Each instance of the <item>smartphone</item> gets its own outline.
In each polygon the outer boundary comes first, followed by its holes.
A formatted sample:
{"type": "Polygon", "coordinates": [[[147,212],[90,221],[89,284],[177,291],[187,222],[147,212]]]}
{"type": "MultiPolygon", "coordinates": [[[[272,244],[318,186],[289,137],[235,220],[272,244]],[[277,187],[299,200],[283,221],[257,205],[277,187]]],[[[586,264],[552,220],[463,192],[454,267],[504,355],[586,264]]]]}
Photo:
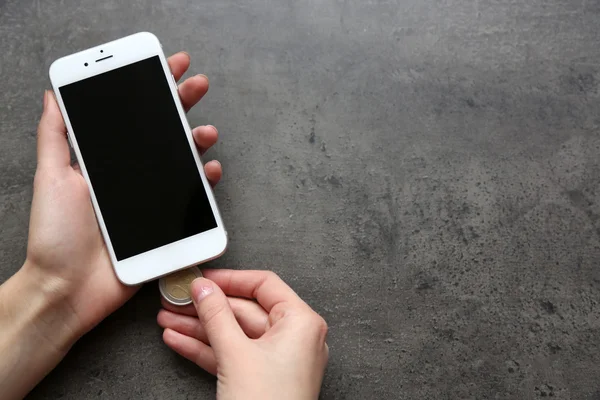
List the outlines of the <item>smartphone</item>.
{"type": "Polygon", "coordinates": [[[126,285],[135,285],[219,257],[227,247],[227,234],[213,193],[207,178],[178,94],[177,83],[172,75],[158,39],[152,33],[142,32],[58,59],[50,67],[50,79],[68,131],[68,137],[88,185],[97,219],[118,279],[126,285]]]}

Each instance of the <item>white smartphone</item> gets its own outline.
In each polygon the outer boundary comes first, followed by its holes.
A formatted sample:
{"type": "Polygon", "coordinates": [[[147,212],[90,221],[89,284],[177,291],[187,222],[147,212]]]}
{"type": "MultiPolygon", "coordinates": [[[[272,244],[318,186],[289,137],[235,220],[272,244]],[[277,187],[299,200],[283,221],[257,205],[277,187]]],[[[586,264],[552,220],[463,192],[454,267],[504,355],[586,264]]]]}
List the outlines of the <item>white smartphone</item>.
{"type": "Polygon", "coordinates": [[[171,73],[159,41],[153,34],[142,32],[59,59],[50,66],[50,77],[68,132],[68,136],[90,190],[93,206],[118,279],[126,285],[138,284],[219,257],[227,247],[227,234],[211,188],[206,176],[178,93],[177,84],[171,73]]]}

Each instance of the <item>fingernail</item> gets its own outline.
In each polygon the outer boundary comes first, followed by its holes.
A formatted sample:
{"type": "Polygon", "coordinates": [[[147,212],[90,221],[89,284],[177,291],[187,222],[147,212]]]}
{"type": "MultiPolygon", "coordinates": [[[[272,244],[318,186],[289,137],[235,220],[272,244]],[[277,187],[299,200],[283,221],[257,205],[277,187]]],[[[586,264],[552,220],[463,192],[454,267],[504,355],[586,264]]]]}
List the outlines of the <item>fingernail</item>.
{"type": "Polygon", "coordinates": [[[204,77],[206,80],[210,82],[209,77],[204,74],[197,74],[197,76],[202,77],[204,77]]]}
{"type": "Polygon", "coordinates": [[[47,105],[47,102],[48,90],[46,90],[44,91],[43,104],[43,110],[45,110],[47,105]]]}
{"type": "Polygon", "coordinates": [[[215,132],[219,133],[218,132],[215,126],[211,125],[205,125],[210,128],[212,128],[215,132]]]}
{"type": "Polygon", "coordinates": [[[212,282],[204,278],[196,278],[192,283],[192,293],[194,298],[197,303],[201,301],[206,297],[211,294],[214,290],[212,282]]]}
{"type": "Polygon", "coordinates": [[[187,55],[190,60],[191,60],[191,55],[186,51],[181,51],[181,53],[183,53],[187,55]]]}

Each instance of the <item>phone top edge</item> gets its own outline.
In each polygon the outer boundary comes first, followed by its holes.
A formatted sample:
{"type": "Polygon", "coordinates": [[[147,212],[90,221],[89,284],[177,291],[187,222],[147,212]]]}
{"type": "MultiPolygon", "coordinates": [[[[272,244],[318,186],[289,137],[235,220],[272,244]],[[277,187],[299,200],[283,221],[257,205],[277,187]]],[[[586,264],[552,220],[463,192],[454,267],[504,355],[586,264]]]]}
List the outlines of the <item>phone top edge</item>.
{"type": "Polygon", "coordinates": [[[157,36],[150,32],[146,31],[142,31],[107,42],[82,50],[67,55],[54,60],[51,64],[48,71],[51,82],[56,75],[56,71],[61,69],[61,68],[70,66],[74,63],[81,62],[81,59],[86,57],[91,57],[90,60],[95,59],[94,57],[98,57],[98,53],[99,51],[107,48],[112,50],[113,47],[126,45],[130,42],[140,41],[144,40],[148,43],[153,42],[162,50],[162,46],[157,36]]]}

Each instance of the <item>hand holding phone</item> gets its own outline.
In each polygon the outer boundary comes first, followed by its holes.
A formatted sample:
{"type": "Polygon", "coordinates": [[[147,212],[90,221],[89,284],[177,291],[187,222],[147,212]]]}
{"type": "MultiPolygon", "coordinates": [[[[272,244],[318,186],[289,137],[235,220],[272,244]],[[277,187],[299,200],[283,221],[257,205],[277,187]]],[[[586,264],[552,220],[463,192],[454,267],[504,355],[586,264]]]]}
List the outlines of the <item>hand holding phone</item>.
{"type": "MultiPolygon", "coordinates": [[[[70,344],[123,304],[138,288],[128,287],[119,282],[113,270],[110,257],[94,214],[88,186],[77,165],[71,166],[66,126],[53,93],[46,92],[44,98],[44,109],[38,130],[38,164],[35,177],[27,253],[27,260],[22,270],[26,276],[35,277],[43,292],[52,297],[51,302],[59,305],[64,312],[57,311],[73,337],[59,338],[49,334],[47,339],[58,340],[57,347],[61,348],[70,344]]],[[[179,87],[182,103],[191,109],[208,91],[208,81],[205,76],[197,75],[184,81],[179,87]]],[[[198,152],[202,153],[216,143],[218,134],[213,126],[199,126],[192,131],[198,152]]],[[[168,64],[177,81],[190,66],[190,57],[185,53],[177,53],[168,59],[168,64]]],[[[215,160],[205,165],[204,171],[211,184],[216,184],[222,176],[221,165],[215,160]]],[[[144,141],[144,135],[138,135],[137,140],[144,141]]]]}
{"type": "Polygon", "coordinates": [[[119,280],[126,285],[139,284],[218,257],[226,251],[227,235],[211,188],[202,166],[185,113],[185,107],[178,94],[178,88],[158,40],[153,34],[142,32],[59,59],[50,66],[50,76],[71,142],[89,190],[92,203],[109,257],[119,280]]]}

